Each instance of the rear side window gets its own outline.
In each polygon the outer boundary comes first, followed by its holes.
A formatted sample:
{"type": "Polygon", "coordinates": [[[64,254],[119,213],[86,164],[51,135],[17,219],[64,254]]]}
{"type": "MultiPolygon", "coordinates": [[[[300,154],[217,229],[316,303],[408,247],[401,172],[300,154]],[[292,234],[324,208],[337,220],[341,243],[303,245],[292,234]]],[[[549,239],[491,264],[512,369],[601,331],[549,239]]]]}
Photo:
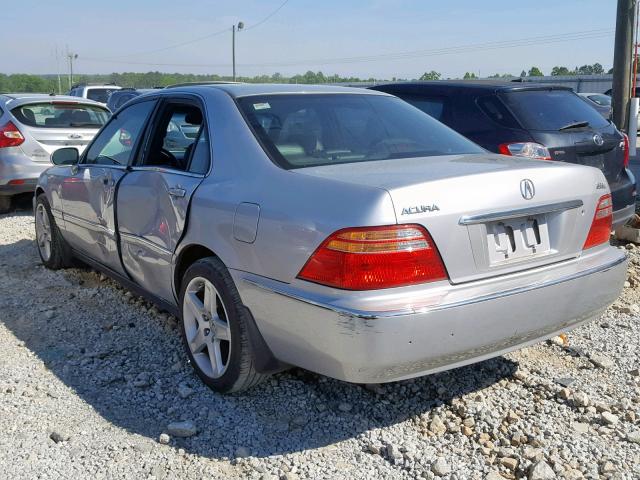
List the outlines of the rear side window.
{"type": "Polygon", "coordinates": [[[483,112],[494,122],[502,126],[509,128],[520,128],[520,127],[515,119],[498,98],[494,96],[485,96],[487,97],[482,97],[477,100],[478,105],[483,112]]]}
{"type": "Polygon", "coordinates": [[[501,95],[506,104],[525,128],[533,130],[556,131],[576,123],[588,122],[590,127],[601,128],[608,125],[608,121],[602,117],[599,112],[589,105],[572,92],[567,90],[524,90],[508,92],[501,95]]]}
{"type": "Polygon", "coordinates": [[[106,103],[110,94],[119,89],[97,88],[88,88],[87,91],[87,98],[101,103],[106,103]]]}
{"type": "Polygon", "coordinates": [[[441,120],[444,114],[445,97],[437,96],[402,96],[401,98],[412,105],[436,119],[441,120]]]}
{"type": "Polygon", "coordinates": [[[18,121],[24,125],[32,127],[45,128],[98,128],[104,125],[110,116],[108,110],[98,106],[59,102],[51,103],[37,103],[22,105],[14,108],[11,112],[18,121]]]}

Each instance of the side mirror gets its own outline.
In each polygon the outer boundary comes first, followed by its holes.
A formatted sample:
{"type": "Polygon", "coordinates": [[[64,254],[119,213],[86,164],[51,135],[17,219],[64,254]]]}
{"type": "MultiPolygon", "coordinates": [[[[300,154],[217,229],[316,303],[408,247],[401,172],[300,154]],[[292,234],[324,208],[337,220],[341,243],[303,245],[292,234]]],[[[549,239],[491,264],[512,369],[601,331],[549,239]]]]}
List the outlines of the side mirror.
{"type": "Polygon", "coordinates": [[[73,165],[78,163],[79,157],[79,153],[77,149],[73,147],[69,147],[56,150],[51,156],[51,162],[55,165],[73,165]]]}

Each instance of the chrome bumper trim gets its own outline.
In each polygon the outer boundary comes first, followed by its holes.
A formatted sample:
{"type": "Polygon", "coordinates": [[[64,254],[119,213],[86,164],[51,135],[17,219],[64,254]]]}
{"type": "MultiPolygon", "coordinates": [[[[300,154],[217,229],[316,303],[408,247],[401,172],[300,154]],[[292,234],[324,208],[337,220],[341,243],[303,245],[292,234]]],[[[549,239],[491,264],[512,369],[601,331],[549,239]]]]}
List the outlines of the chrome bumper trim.
{"type": "Polygon", "coordinates": [[[479,296],[461,301],[426,307],[418,310],[414,309],[408,309],[384,311],[365,311],[340,307],[304,296],[293,290],[289,285],[269,279],[270,286],[252,279],[244,278],[243,282],[266,291],[287,297],[301,302],[332,311],[338,314],[369,320],[374,319],[400,317],[423,313],[428,313],[465,306],[510,296],[530,291],[549,287],[581,278],[590,275],[606,271],[627,261],[627,257],[625,253],[618,258],[597,266],[569,275],[548,281],[540,282],[491,294],[479,296]]]}
{"type": "Polygon", "coordinates": [[[577,208],[583,206],[583,200],[574,200],[551,204],[497,212],[461,217],[459,221],[459,225],[470,225],[488,222],[522,217],[562,211],[577,208]]]}

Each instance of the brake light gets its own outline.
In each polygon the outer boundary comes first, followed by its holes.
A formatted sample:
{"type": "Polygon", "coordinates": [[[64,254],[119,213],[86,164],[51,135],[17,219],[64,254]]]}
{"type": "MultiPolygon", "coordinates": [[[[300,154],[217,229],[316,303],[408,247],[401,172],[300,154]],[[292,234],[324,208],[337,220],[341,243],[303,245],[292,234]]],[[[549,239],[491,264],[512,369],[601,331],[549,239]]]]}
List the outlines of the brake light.
{"type": "Polygon", "coordinates": [[[315,251],[299,273],[298,278],[320,284],[347,290],[366,290],[396,287],[448,279],[447,273],[437,248],[428,232],[421,225],[394,225],[390,226],[350,228],[337,231],[327,238],[315,251]]]}
{"type": "Polygon", "coordinates": [[[515,142],[513,143],[503,143],[498,146],[499,153],[504,155],[525,157],[533,159],[544,160],[551,160],[551,156],[549,150],[543,145],[532,142],[515,142]]]}
{"type": "Polygon", "coordinates": [[[583,250],[605,243],[609,242],[612,226],[612,215],[613,211],[611,195],[607,194],[600,197],[588,235],[583,247],[583,250]]]}
{"type": "Polygon", "coordinates": [[[624,150],[623,165],[625,169],[629,166],[629,138],[627,134],[623,133],[622,134],[624,138],[624,150]]]}
{"type": "Polygon", "coordinates": [[[15,125],[10,121],[3,125],[0,129],[0,148],[2,148],[18,146],[24,142],[24,137],[15,125]]]}

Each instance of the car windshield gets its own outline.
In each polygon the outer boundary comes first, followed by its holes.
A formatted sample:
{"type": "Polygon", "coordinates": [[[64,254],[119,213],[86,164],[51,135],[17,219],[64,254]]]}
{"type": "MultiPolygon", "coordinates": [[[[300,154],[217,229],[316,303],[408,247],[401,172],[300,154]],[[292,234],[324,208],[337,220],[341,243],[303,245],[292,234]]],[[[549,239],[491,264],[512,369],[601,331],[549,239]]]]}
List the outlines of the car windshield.
{"type": "Polygon", "coordinates": [[[608,96],[603,94],[596,94],[594,95],[589,95],[588,98],[594,102],[601,106],[611,106],[611,97],[608,96]]]}
{"type": "Polygon", "coordinates": [[[579,124],[583,127],[589,126],[593,128],[599,128],[607,126],[608,122],[594,109],[572,92],[567,90],[524,90],[510,92],[500,95],[506,104],[516,116],[524,128],[533,130],[558,131],[579,124]],[[587,126],[582,124],[588,122],[587,126]]]}
{"type": "Polygon", "coordinates": [[[395,97],[357,94],[279,94],[273,95],[243,97],[237,100],[241,109],[272,159],[284,168],[298,168],[343,163],[443,155],[484,153],[483,149],[416,108],[395,97]]]}
{"type": "Polygon", "coordinates": [[[106,103],[111,93],[119,89],[105,88],[87,88],[87,98],[101,103],[106,103]]]}
{"type": "Polygon", "coordinates": [[[109,117],[109,112],[105,109],[99,106],[60,102],[50,102],[46,103],[34,103],[22,105],[15,108],[11,111],[17,120],[24,125],[32,127],[53,128],[98,128],[105,124],[109,117]]]}

